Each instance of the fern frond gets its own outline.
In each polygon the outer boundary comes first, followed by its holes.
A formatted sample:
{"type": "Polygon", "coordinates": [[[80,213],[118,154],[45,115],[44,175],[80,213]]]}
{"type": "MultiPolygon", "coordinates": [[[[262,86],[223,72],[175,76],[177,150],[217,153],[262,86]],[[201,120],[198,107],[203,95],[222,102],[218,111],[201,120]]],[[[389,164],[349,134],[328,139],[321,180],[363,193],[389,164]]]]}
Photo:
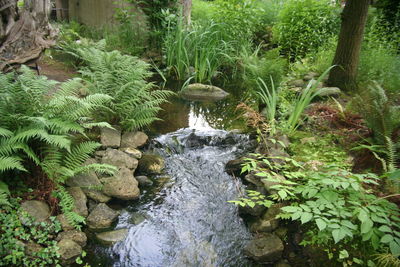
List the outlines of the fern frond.
{"type": "Polygon", "coordinates": [[[101,146],[102,145],[96,142],[87,141],[87,142],[80,143],[79,145],[75,146],[71,149],[71,152],[67,154],[64,160],[64,163],[66,167],[71,169],[75,169],[82,165],[90,156],[92,154],[96,151],[95,150],[101,146]]]}
{"type": "Polygon", "coordinates": [[[20,158],[16,157],[6,157],[0,156],[0,173],[6,171],[11,170],[15,170],[26,171],[21,162],[23,161],[20,158]]]}

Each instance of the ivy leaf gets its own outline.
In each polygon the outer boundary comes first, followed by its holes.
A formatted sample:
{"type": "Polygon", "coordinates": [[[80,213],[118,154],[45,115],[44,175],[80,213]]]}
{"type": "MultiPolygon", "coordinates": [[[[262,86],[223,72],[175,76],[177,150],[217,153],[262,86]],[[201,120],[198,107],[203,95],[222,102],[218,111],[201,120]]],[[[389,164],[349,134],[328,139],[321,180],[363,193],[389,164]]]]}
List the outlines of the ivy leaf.
{"type": "Polygon", "coordinates": [[[312,213],[305,212],[301,215],[301,219],[300,219],[302,224],[309,222],[312,218],[313,217],[312,213]]]}
{"type": "Polygon", "coordinates": [[[327,224],[321,219],[319,218],[315,220],[316,223],[320,231],[324,230],[327,226],[327,224]]]}
{"type": "Polygon", "coordinates": [[[373,226],[373,222],[368,217],[368,219],[362,222],[361,227],[361,233],[363,234],[367,233],[371,230],[373,226]]]}

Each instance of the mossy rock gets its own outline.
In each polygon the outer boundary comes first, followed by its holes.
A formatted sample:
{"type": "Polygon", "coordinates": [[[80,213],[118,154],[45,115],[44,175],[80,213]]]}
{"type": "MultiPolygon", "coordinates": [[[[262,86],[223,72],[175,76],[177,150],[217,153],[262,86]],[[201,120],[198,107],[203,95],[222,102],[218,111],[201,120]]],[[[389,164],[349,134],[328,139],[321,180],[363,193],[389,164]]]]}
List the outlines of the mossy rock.
{"type": "Polygon", "coordinates": [[[162,172],[165,166],[164,159],[161,157],[157,155],[151,154],[146,154],[142,156],[142,157],[139,161],[138,167],[137,169],[138,173],[143,174],[162,174],[162,172]]]}
{"type": "Polygon", "coordinates": [[[211,101],[220,100],[228,96],[230,94],[218,87],[212,85],[208,85],[197,83],[189,85],[181,91],[180,95],[184,98],[190,100],[200,100],[211,101]]]}

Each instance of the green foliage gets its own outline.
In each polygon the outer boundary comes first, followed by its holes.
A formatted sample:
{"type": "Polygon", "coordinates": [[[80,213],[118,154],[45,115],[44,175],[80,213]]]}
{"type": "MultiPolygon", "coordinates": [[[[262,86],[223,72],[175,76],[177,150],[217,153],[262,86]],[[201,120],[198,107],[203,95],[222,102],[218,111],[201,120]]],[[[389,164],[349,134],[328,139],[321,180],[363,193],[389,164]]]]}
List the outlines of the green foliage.
{"type": "Polygon", "coordinates": [[[205,22],[201,23],[193,22],[190,28],[185,27],[183,18],[172,18],[167,23],[168,30],[164,42],[164,52],[166,59],[166,65],[169,70],[178,80],[184,80],[192,76],[198,82],[210,82],[217,74],[223,64],[227,59],[230,47],[222,38],[219,25],[212,22],[205,22]]]}
{"type": "Polygon", "coordinates": [[[73,211],[75,207],[75,203],[73,197],[61,186],[59,186],[57,190],[58,191],[53,192],[58,199],[60,200],[59,204],[63,213],[70,224],[75,228],[79,230],[81,230],[81,224],[85,224],[85,218],[82,216],[73,211]]]}
{"type": "Polygon", "coordinates": [[[373,255],[389,251],[395,257],[400,256],[400,213],[397,206],[384,198],[377,198],[367,186],[377,186],[379,179],[376,175],[370,173],[364,174],[355,174],[334,164],[328,164],[316,170],[308,169],[292,159],[281,158],[281,162],[275,161],[270,157],[265,157],[258,155],[253,155],[243,167],[243,171],[252,172],[259,177],[275,184],[269,187],[271,194],[268,198],[260,198],[258,194],[251,194],[246,200],[240,199],[233,202],[240,205],[247,205],[251,207],[261,203],[271,205],[270,200],[288,202],[286,206],[282,208],[278,217],[284,219],[292,219],[300,222],[305,231],[304,239],[301,244],[316,246],[327,252],[329,258],[341,262],[346,266],[354,264],[365,266],[374,260],[373,255]]]}
{"type": "Polygon", "coordinates": [[[385,171],[393,171],[396,165],[397,155],[398,141],[396,137],[396,132],[400,127],[400,107],[393,102],[386,94],[385,90],[377,83],[368,87],[362,94],[358,95],[355,102],[358,111],[363,117],[367,125],[373,132],[373,139],[369,141],[372,146],[367,147],[379,157],[378,155],[383,155],[384,161],[383,162],[385,171]]]}
{"type": "Polygon", "coordinates": [[[278,49],[270,50],[266,52],[260,57],[260,45],[253,53],[249,53],[248,49],[243,48],[238,60],[241,63],[243,71],[242,78],[244,87],[248,90],[256,90],[258,86],[257,78],[261,78],[266,84],[270,88],[273,86],[272,79],[275,85],[279,86],[285,73],[286,65],[287,65],[286,60],[280,57],[278,49]]]}
{"type": "Polygon", "coordinates": [[[106,94],[113,97],[111,103],[102,107],[97,115],[100,119],[105,119],[113,123],[119,122],[124,129],[128,131],[138,129],[147,126],[157,119],[156,115],[161,110],[160,106],[173,92],[162,90],[152,90],[153,84],[146,81],[152,74],[149,69],[150,65],[135,57],[127,55],[122,55],[119,51],[106,52],[96,48],[88,48],[84,47],[75,49],[74,54],[84,62],[85,66],[81,68],[81,72],[84,79],[88,82],[89,90],[94,93],[106,94]]]}
{"type": "Polygon", "coordinates": [[[322,89],[317,89],[317,86],[322,80],[329,72],[334,66],[331,66],[318,78],[316,82],[314,80],[310,81],[306,88],[295,99],[293,104],[293,108],[290,112],[289,116],[285,124],[285,131],[289,134],[293,134],[296,129],[303,123],[302,118],[304,110],[308,107],[312,100],[322,92],[322,89]]]}
{"type": "Polygon", "coordinates": [[[315,51],[322,45],[332,36],[338,33],[340,22],[339,10],[326,1],[308,0],[293,0],[287,2],[282,10],[279,14],[279,18],[278,22],[274,27],[274,37],[281,48],[281,51],[291,58],[302,57],[307,53],[311,51],[315,51]]]}
{"type": "Polygon", "coordinates": [[[11,198],[10,201],[11,205],[3,205],[0,203],[1,212],[0,213],[0,233],[1,237],[0,242],[0,266],[50,266],[57,265],[59,261],[57,242],[52,240],[61,229],[60,225],[54,217],[51,217],[51,223],[37,223],[20,209],[19,200],[11,198]],[[38,244],[40,249],[38,251],[26,248],[33,243],[38,244]],[[22,213],[24,217],[24,223],[23,225],[20,219],[22,213]]]}
{"type": "Polygon", "coordinates": [[[290,205],[282,208],[283,213],[281,217],[285,218],[289,215],[292,220],[299,220],[307,230],[303,245],[311,244],[331,248],[329,252],[330,256],[344,262],[366,262],[372,258],[368,257],[375,252],[385,252],[388,248],[394,256],[400,256],[400,228],[399,211],[397,206],[383,198],[379,198],[372,194],[370,190],[364,189],[363,185],[377,185],[378,178],[373,174],[355,174],[339,168],[332,166],[320,171],[307,173],[306,179],[297,181],[297,185],[291,188],[291,192],[296,196],[296,201],[292,201],[290,205]],[[347,254],[345,258],[341,253],[347,254]]]}
{"type": "Polygon", "coordinates": [[[270,135],[274,135],[276,131],[276,119],[277,107],[279,99],[279,93],[275,88],[274,83],[272,77],[270,78],[271,82],[271,86],[269,89],[263,79],[259,78],[258,84],[259,86],[259,91],[256,92],[261,102],[262,103],[266,106],[265,109],[265,114],[267,122],[270,128],[270,135]]]}

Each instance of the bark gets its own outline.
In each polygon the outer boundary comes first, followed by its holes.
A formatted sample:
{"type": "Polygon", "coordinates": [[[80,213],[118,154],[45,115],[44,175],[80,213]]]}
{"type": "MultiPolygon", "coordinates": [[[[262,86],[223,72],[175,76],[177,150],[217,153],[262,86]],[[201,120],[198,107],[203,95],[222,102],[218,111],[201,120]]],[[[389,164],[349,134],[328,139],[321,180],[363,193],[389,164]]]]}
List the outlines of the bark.
{"type": "Polygon", "coordinates": [[[338,44],[333,62],[333,65],[338,65],[331,70],[328,81],[328,85],[338,87],[344,90],[352,90],[356,88],[356,79],[360,53],[363,36],[368,13],[368,8],[371,0],[347,0],[341,16],[342,21],[338,44]]]}
{"type": "Polygon", "coordinates": [[[18,9],[17,4],[17,0],[0,0],[0,21],[3,21],[0,25],[0,71],[7,71],[22,64],[27,64],[33,62],[38,59],[43,51],[51,46],[55,44],[55,32],[49,23],[50,5],[50,0],[25,0],[23,9],[18,9]]]}
{"type": "Polygon", "coordinates": [[[182,14],[185,19],[186,26],[191,24],[191,14],[192,4],[192,0],[180,0],[182,7],[182,14]]]}

